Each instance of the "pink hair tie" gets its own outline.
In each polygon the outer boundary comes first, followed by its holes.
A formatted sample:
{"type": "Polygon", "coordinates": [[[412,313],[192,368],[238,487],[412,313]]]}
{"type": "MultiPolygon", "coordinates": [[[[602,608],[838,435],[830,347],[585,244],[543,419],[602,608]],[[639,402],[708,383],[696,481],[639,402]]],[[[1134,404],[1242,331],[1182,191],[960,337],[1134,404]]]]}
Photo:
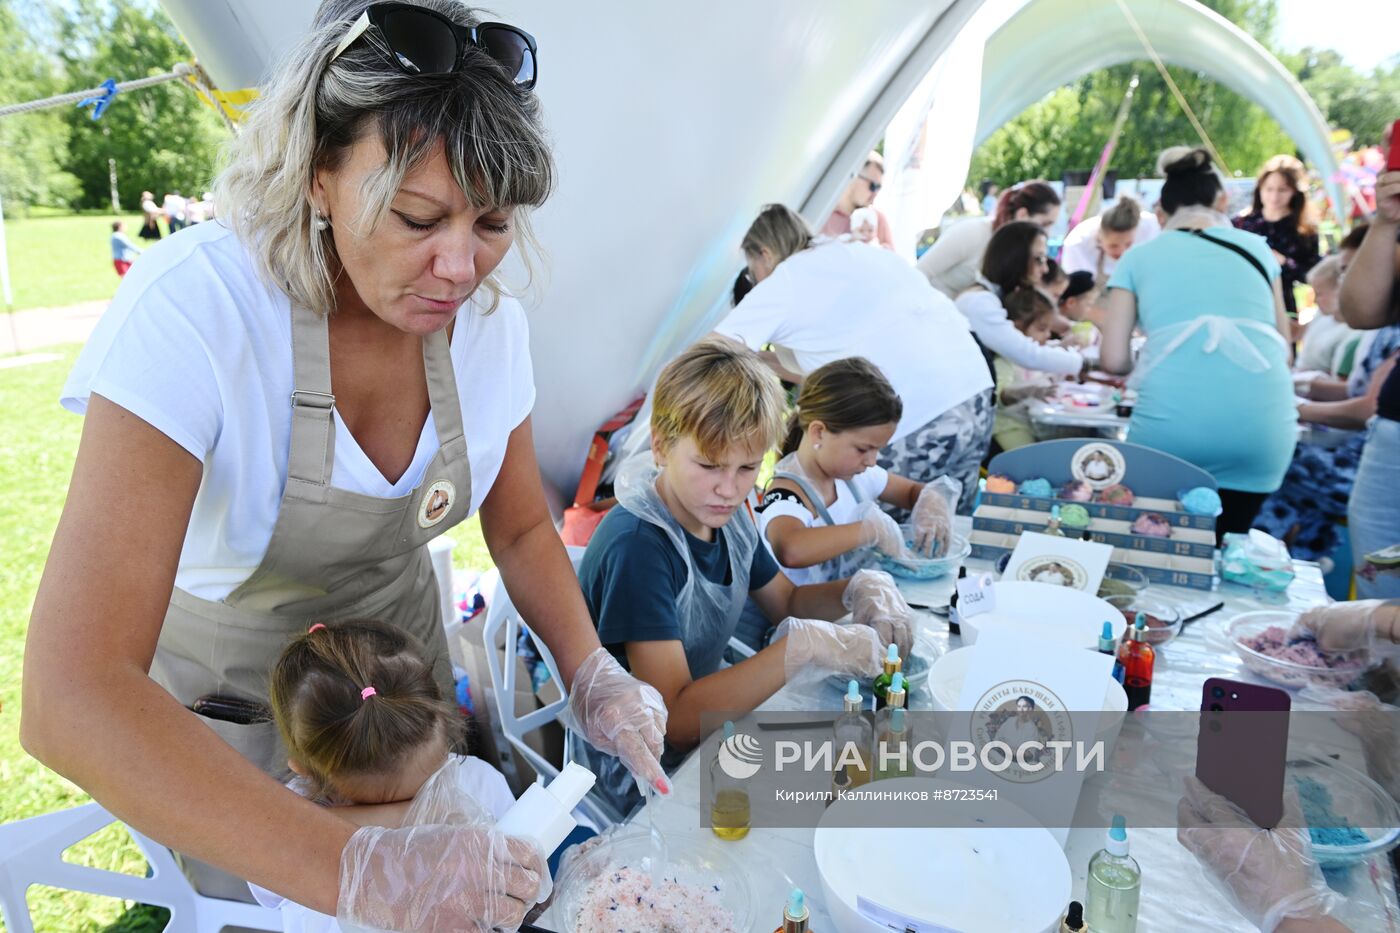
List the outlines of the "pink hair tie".
{"type": "Polygon", "coordinates": [[[307,633],[310,634],[315,632],[326,628],[325,624],[321,623],[315,623],[309,628],[307,633]]]}
{"type": "Polygon", "coordinates": [[[361,696],[362,700],[366,700],[371,697],[377,695],[377,690],[372,686],[367,686],[361,690],[361,696]]]}

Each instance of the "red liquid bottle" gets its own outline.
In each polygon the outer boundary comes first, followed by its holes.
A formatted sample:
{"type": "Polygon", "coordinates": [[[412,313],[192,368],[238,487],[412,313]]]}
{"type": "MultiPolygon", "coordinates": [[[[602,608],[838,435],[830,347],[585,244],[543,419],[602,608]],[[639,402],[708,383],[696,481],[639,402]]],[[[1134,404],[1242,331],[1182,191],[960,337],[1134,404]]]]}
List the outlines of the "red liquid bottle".
{"type": "Polygon", "coordinates": [[[1138,613],[1133,626],[1126,634],[1119,647],[1118,660],[1124,671],[1123,683],[1127,698],[1129,710],[1134,710],[1149,703],[1151,691],[1155,653],[1145,639],[1146,619],[1144,613],[1138,613]]]}

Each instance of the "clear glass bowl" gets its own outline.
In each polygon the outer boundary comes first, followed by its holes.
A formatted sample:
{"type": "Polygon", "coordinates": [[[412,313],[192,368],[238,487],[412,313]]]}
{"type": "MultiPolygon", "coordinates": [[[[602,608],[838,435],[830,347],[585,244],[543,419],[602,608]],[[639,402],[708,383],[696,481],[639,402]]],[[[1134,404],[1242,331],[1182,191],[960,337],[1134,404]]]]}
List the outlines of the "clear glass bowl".
{"type": "Polygon", "coordinates": [[[1383,788],[1365,774],[1328,758],[1300,755],[1289,760],[1286,766],[1287,776],[1302,799],[1305,818],[1312,815],[1314,808],[1325,809],[1327,818],[1324,826],[1315,828],[1314,833],[1323,832],[1339,818],[1365,835],[1368,839],[1346,844],[1330,844],[1313,839],[1312,846],[1314,856],[1321,865],[1329,867],[1353,864],[1390,851],[1400,842],[1400,807],[1383,788]]]}
{"type": "Polygon", "coordinates": [[[1312,684],[1337,687],[1344,687],[1358,677],[1365,669],[1365,652],[1338,653],[1331,656],[1340,663],[1332,667],[1318,667],[1269,656],[1248,646],[1246,642],[1262,634],[1271,627],[1280,627],[1287,631],[1298,617],[1298,613],[1275,610],[1265,610],[1241,614],[1233,619],[1224,632],[1246,668],[1259,676],[1290,688],[1299,688],[1312,684]]]}
{"type": "Polygon", "coordinates": [[[1108,599],[1115,596],[1130,596],[1141,592],[1150,585],[1150,580],[1141,570],[1128,564],[1110,563],[1103,578],[1100,583],[1097,594],[1101,598],[1108,599]]]}
{"type": "MultiPolygon", "coordinates": [[[[898,559],[876,552],[874,556],[874,567],[897,577],[913,580],[931,580],[956,572],[957,568],[970,553],[970,542],[966,536],[954,533],[947,555],[938,558],[922,559],[918,558],[898,559]]],[[[906,543],[912,550],[915,538],[912,527],[908,525],[901,525],[906,543]]]]}
{"type": "MultiPolygon", "coordinates": [[[[743,933],[753,927],[753,892],[743,867],[725,847],[733,844],[698,834],[668,832],[664,834],[666,854],[659,875],[716,895],[721,905],[733,917],[732,929],[743,933]]],[[[629,868],[643,876],[649,876],[649,861],[656,852],[650,833],[644,829],[627,828],[568,863],[555,880],[555,901],[551,913],[566,930],[615,930],[617,925],[589,925],[588,917],[582,916],[591,886],[606,875],[629,868]]],[[[657,910],[654,914],[657,931],[700,929],[683,915],[668,919],[657,910]]],[[[706,924],[705,929],[724,930],[706,924]]]]}
{"type": "Polygon", "coordinates": [[[1180,634],[1182,627],[1181,615],[1178,609],[1137,594],[1104,597],[1105,600],[1122,614],[1127,625],[1131,627],[1138,612],[1143,612],[1147,618],[1146,642],[1155,649],[1163,647],[1180,634]]]}

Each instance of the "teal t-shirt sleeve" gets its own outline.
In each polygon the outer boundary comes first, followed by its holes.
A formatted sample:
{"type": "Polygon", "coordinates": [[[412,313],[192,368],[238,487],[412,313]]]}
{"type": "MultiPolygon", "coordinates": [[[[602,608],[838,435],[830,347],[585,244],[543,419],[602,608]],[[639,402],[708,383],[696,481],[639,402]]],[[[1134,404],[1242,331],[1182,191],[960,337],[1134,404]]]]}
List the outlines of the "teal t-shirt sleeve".
{"type": "Polygon", "coordinates": [[[671,559],[673,548],[660,532],[653,533],[650,526],[625,513],[617,515],[615,533],[600,535],[605,529],[600,525],[588,548],[601,547],[594,561],[585,560],[584,590],[602,645],[616,648],[628,642],[682,640],[681,626],[676,611],[676,600],[684,581],[684,569],[671,559]]]}

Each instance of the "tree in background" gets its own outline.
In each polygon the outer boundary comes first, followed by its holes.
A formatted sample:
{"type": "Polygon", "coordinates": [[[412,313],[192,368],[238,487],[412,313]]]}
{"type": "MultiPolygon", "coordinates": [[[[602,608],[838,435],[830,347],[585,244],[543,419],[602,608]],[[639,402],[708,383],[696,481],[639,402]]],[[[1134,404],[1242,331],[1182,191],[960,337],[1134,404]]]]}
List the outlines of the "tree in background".
{"type": "MultiPolygon", "coordinates": [[[[65,168],[79,179],[79,207],[102,207],[110,204],[108,158],[115,158],[123,208],[135,207],[141,190],[154,191],[157,199],[177,189],[187,196],[207,189],[214,175],[218,149],[227,132],[215,114],[202,104],[184,83],[179,81],[118,95],[101,119],[93,122],[87,112],[75,108],[65,116],[70,130],[65,168]]],[[[59,54],[64,62],[69,88],[95,87],[110,76],[122,81],[159,74],[193,57],[169,19],[156,7],[130,0],[78,0],[69,7],[59,27],[59,54]]]]}
{"type": "Polygon", "coordinates": [[[1332,127],[1350,130],[1358,147],[1381,144],[1383,131],[1400,117],[1400,57],[1392,59],[1388,68],[1377,67],[1369,74],[1361,73],[1345,63],[1337,52],[1329,49],[1306,48],[1297,53],[1282,56],[1283,63],[1293,71],[1332,127]]]}
{"type": "MultiPolygon", "coordinates": [[[[1200,139],[1153,64],[1147,60],[1093,72],[1073,84],[1060,88],[991,135],[973,156],[968,184],[988,178],[1004,186],[1026,178],[1059,179],[1066,170],[1088,170],[1095,164],[1110,132],[1117,109],[1134,72],[1141,77],[1129,118],[1111,162],[1120,177],[1152,176],[1159,150],[1173,144],[1198,144],[1200,139]]],[[[1231,171],[1249,177],[1270,155],[1295,152],[1295,144],[1263,109],[1204,75],[1170,65],[1166,67],[1231,171]]],[[[1394,108],[1396,97],[1380,98],[1373,82],[1342,63],[1335,52],[1313,53],[1317,77],[1302,79],[1333,126],[1346,126],[1364,141],[1368,136],[1349,124],[1360,112],[1377,113],[1366,120],[1384,120],[1379,111],[1394,108]]],[[[1276,0],[1203,0],[1204,4],[1241,27],[1267,48],[1271,45],[1277,16],[1276,0]]],[[[1285,66],[1302,67],[1307,60],[1283,58],[1285,66]]]]}
{"type": "MultiPolygon", "coordinates": [[[[4,200],[6,213],[11,215],[35,204],[69,206],[79,195],[78,179],[64,170],[62,162],[67,149],[68,125],[63,115],[54,109],[0,118],[0,194],[4,200]]],[[[0,70],[0,105],[37,99],[63,92],[62,76],[55,64],[38,45],[10,0],[0,0],[0,60],[5,64],[0,70]]]]}

